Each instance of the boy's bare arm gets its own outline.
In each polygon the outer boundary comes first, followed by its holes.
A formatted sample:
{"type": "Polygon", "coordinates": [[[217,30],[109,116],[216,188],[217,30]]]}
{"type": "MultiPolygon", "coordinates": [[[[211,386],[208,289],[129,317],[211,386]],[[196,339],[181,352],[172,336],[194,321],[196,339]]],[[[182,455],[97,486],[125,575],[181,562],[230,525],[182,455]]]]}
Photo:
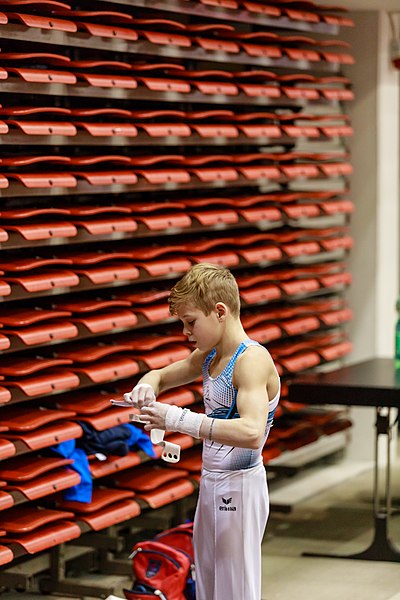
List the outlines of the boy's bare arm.
{"type": "Polygon", "coordinates": [[[269,408],[267,389],[268,382],[276,377],[276,388],[278,388],[278,381],[276,372],[271,359],[265,350],[258,348],[248,349],[235,366],[235,386],[238,390],[237,401],[237,407],[241,418],[225,420],[209,418],[202,414],[193,413],[188,410],[156,403],[143,409],[142,413],[145,421],[147,421],[146,430],[157,428],[188,433],[194,437],[207,438],[219,443],[234,446],[255,449],[259,448],[263,441],[269,408]]]}
{"type": "Polygon", "coordinates": [[[197,379],[201,374],[202,366],[205,356],[200,350],[196,349],[185,359],[176,362],[163,368],[150,371],[141,378],[131,392],[124,394],[125,399],[140,407],[147,405],[155,401],[155,397],[168,389],[189,383],[197,379]]]}
{"type": "Polygon", "coordinates": [[[237,400],[237,410],[240,416],[239,418],[226,420],[222,419],[215,419],[211,426],[209,418],[204,419],[200,431],[201,437],[209,438],[210,427],[212,431],[212,438],[215,442],[232,446],[256,449],[260,447],[264,437],[269,408],[267,388],[268,380],[277,375],[271,359],[263,348],[254,347],[247,350],[236,363],[234,373],[234,385],[238,389],[237,400]]]}

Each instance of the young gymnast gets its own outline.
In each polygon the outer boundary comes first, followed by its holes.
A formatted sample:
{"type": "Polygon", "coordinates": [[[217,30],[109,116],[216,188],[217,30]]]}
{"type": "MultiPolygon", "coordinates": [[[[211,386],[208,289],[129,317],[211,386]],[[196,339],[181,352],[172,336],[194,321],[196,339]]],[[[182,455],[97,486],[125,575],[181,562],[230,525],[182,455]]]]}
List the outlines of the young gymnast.
{"type": "Polygon", "coordinates": [[[237,283],[231,272],[223,267],[204,263],[193,266],[172,289],[169,299],[170,314],[177,316],[183,323],[183,331],[194,348],[189,357],[160,369],[150,371],[142,377],[132,391],[124,395],[125,399],[140,409],[146,430],[158,429],[181,432],[203,439],[203,462],[199,494],[194,523],[194,542],[196,573],[196,600],[261,600],[261,544],[269,513],[269,501],[265,469],[262,460],[262,451],[272,424],[280,393],[280,380],[271,356],[265,348],[248,337],[240,320],[240,298],[237,283]],[[205,415],[156,401],[156,397],[163,391],[192,382],[202,375],[205,415]]]}

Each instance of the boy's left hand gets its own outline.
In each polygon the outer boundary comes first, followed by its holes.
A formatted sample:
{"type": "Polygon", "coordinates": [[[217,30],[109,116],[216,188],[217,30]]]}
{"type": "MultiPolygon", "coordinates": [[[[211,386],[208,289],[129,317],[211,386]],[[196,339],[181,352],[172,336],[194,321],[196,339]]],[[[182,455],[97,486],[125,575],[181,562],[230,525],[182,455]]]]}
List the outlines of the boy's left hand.
{"type": "Polygon", "coordinates": [[[160,429],[165,430],[165,418],[169,408],[170,408],[170,405],[161,403],[156,401],[149,406],[142,407],[141,412],[141,417],[143,421],[146,421],[144,428],[147,432],[153,429],[160,429]]]}

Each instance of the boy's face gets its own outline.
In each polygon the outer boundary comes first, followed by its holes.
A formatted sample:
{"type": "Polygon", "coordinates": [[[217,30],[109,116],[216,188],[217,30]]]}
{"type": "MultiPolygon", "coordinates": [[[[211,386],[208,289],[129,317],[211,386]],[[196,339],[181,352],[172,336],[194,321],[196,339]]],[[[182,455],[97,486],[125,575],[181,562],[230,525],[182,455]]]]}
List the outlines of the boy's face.
{"type": "Polygon", "coordinates": [[[202,351],[210,351],[216,345],[220,338],[221,332],[221,325],[218,318],[216,309],[211,312],[208,316],[203,311],[189,304],[183,304],[177,310],[177,315],[183,324],[183,333],[188,337],[188,341],[196,348],[202,351]]]}

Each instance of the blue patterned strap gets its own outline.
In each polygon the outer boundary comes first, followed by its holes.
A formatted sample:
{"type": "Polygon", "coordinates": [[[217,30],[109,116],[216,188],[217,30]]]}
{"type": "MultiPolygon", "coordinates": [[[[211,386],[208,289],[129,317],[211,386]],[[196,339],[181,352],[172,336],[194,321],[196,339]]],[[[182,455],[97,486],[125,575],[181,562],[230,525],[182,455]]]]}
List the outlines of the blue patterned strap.
{"type": "MultiPolygon", "coordinates": [[[[217,416],[213,417],[216,418],[231,419],[240,418],[240,415],[237,410],[237,406],[236,397],[235,398],[225,415],[217,416]]],[[[256,345],[260,346],[262,345],[253,340],[247,340],[249,341],[242,342],[237,349],[232,359],[235,363],[238,357],[246,350],[246,348],[252,345],[256,345]]]]}
{"type": "MultiPolygon", "coordinates": [[[[218,415],[212,416],[215,418],[222,418],[227,419],[236,418],[240,418],[237,408],[236,397],[231,406],[225,415],[218,416],[218,415]]],[[[241,343],[236,352],[234,358],[236,359],[248,347],[252,345],[260,346],[265,349],[261,344],[253,340],[249,340],[241,343]]],[[[279,399],[279,394],[278,392],[276,402],[274,402],[274,406],[269,409],[268,416],[267,424],[272,425],[273,420],[275,412],[279,399]]],[[[279,392],[280,390],[280,380],[278,374],[279,384],[279,392]]]]}

